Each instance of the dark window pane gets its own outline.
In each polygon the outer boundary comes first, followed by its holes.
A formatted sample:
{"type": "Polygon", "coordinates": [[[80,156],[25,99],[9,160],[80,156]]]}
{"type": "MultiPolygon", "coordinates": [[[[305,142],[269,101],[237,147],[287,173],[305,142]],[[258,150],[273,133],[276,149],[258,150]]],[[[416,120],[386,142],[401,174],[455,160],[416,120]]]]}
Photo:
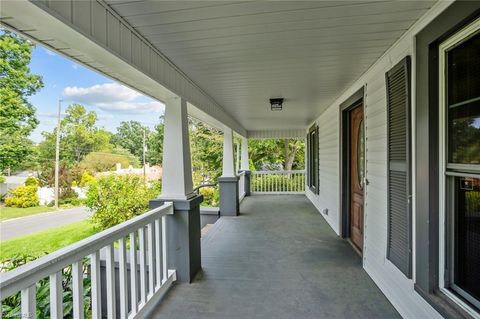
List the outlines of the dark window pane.
{"type": "Polygon", "coordinates": [[[480,164],[480,34],[477,34],[448,52],[447,59],[447,69],[448,79],[447,83],[448,101],[448,160],[450,163],[473,164],[480,164]]]}
{"type": "Polygon", "coordinates": [[[465,105],[453,108],[448,110],[448,161],[451,163],[474,164],[480,164],[480,103],[465,105]]]}
{"type": "Polygon", "coordinates": [[[477,34],[457,47],[449,51],[447,56],[448,80],[448,105],[450,106],[480,97],[480,34],[477,34]]]}
{"type": "Polygon", "coordinates": [[[455,284],[479,301],[480,299],[480,179],[463,177],[455,177],[455,184],[456,199],[455,212],[456,227],[455,245],[455,284]]]}

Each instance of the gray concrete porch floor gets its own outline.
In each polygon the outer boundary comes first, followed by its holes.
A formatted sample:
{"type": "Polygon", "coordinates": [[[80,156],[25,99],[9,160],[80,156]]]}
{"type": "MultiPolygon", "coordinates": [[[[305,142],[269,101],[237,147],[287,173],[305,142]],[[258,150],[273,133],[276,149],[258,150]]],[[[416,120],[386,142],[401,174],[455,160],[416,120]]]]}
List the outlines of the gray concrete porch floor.
{"type": "Polygon", "coordinates": [[[346,241],[337,236],[304,195],[260,195],[245,198],[241,206],[241,215],[237,217],[221,217],[202,240],[202,264],[203,270],[192,284],[175,284],[151,314],[153,318],[277,318],[399,318],[400,316],[362,268],[361,259],[346,241]]]}

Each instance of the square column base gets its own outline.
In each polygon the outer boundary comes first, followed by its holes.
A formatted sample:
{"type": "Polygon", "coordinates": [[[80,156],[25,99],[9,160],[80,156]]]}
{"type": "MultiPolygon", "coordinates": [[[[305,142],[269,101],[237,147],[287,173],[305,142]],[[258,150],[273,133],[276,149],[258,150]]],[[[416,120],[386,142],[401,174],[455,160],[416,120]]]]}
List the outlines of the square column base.
{"type": "Polygon", "coordinates": [[[251,194],[250,182],[251,180],[251,171],[249,170],[240,170],[240,172],[245,172],[244,180],[245,182],[244,186],[245,196],[250,196],[251,194]]]}
{"type": "Polygon", "coordinates": [[[177,281],[191,283],[196,275],[201,269],[201,241],[200,205],[203,200],[203,195],[195,195],[194,197],[183,200],[163,198],[154,199],[149,202],[150,209],[158,207],[162,205],[166,202],[173,202],[174,210],[174,214],[166,216],[167,223],[166,227],[167,237],[167,264],[169,269],[176,269],[177,281]]]}
{"type": "Polygon", "coordinates": [[[219,208],[221,216],[239,216],[239,189],[238,185],[239,177],[235,176],[236,177],[219,177],[218,180],[220,192],[220,203],[219,208]]]}

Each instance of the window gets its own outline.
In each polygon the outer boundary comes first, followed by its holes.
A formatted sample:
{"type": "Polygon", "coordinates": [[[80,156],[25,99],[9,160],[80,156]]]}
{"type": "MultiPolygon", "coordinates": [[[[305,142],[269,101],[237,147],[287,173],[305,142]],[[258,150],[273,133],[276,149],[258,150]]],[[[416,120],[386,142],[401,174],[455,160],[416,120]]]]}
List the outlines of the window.
{"type": "Polygon", "coordinates": [[[310,128],[307,138],[307,151],[308,155],[307,170],[307,182],[309,187],[311,191],[318,195],[319,192],[319,162],[318,158],[319,154],[318,147],[319,140],[318,139],[318,126],[315,125],[310,128]]]}
{"type": "Polygon", "coordinates": [[[440,287],[448,293],[460,298],[455,300],[480,309],[480,145],[480,19],[444,42],[440,47],[440,82],[441,132],[440,151],[441,157],[441,211],[440,237],[441,268],[440,287]]]}
{"type": "Polygon", "coordinates": [[[412,248],[411,237],[411,173],[410,94],[410,81],[411,77],[410,66],[410,57],[408,56],[386,73],[387,105],[387,116],[388,120],[387,135],[388,179],[387,183],[388,193],[388,233],[387,258],[410,279],[412,266],[411,257],[412,248]]]}

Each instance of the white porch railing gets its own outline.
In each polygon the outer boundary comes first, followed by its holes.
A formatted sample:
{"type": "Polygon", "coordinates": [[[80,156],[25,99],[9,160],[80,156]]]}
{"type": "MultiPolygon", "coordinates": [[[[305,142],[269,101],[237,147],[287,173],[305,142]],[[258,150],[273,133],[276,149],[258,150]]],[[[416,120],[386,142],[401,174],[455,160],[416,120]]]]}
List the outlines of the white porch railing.
{"type": "Polygon", "coordinates": [[[254,194],[269,194],[273,193],[278,194],[300,194],[305,193],[305,170],[300,170],[296,171],[251,171],[251,192],[254,194]]]}
{"type": "Polygon", "coordinates": [[[245,196],[245,171],[243,171],[238,174],[239,178],[239,182],[238,180],[239,186],[239,201],[242,201],[245,196]]]}
{"type": "Polygon", "coordinates": [[[21,292],[21,318],[36,318],[36,286],[39,281],[49,280],[50,294],[50,318],[63,318],[63,297],[62,278],[65,268],[71,268],[73,304],[73,318],[84,318],[84,279],[90,278],[91,288],[91,318],[102,318],[101,290],[102,291],[100,250],[105,252],[106,313],[108,318],[129,318],[142,317],[150,307],[171,285],[176,279],[176,270],[167,270],[166,215],[173,214],[173,203],[167,203],[137,217],[87,238],[15,269],[0,275],[0,301],[14,294],[21,292]],[[118,284],[116,280],[115,247],[118,247],[118,284]],[[116,300],[119,300],[119,315],[117,311],[116,300]],[[127,241],[130,242],[127,250],[127,241]],[[115,298],[118,292],[119,299],[115,298]]]}

